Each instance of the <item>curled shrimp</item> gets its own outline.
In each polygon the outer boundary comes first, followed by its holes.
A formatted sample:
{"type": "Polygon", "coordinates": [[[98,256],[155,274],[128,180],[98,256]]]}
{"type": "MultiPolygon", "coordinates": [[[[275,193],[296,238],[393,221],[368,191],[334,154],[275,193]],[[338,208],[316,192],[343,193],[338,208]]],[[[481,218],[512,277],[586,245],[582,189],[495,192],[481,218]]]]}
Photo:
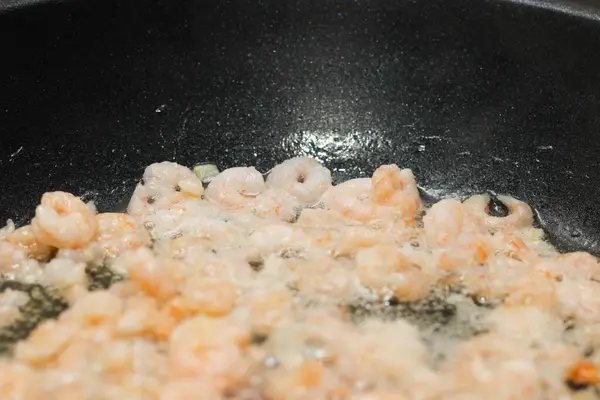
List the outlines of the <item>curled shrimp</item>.
{"type": "Polygon", "coordinates": [[[38,241],[35,236],[31,225],[26,225],[5,236],[3,240],[17,245],[25,249],[29,258],[33,258],[39,261],[48,261],[53,254],[55,249],[51,246],[38,241]]]}
{"type": "Polygon", "coordinates": [[[195,317],[184,322],[175,328],[169,339],[169,356],[170,376],[175,379],[208,378],[212,380],[218,388],[222,390],[236,385],[247,372],[243,351],[248,346],[249,338],[245,331],[225,319],[200,317],[195,317]]]}
{"type": "Polygon", "coordinates": [[[50,246],[60,248],[81,248],[93,240],[97,233],[97,222],[94,214],[86,204],[77,197],[69,193],[57,191],[46,193],[42,196],[41,203],[36,209],[36,212],[31,224],[32,230],[36,240],[41,243],[50,246]]]}
{"type": "Polygon", "coordinates": [[[376,245],[369,248],[359,250],[356,256],[356,261],[358,276],[362,284],[381,293],[389,292],[393,293],[396,297],[403,300],[414,301],[426,297],[429,292],[431,283],[427,276],[420,270],[411,264],[409,260],[392,245],[376,245]]]}
{"type": "Polygon", "coordinates": [[[150,195],[159,197],[165,195],[169,196],[179,192],[184,197],[200,198],[203,193],[203,188],[202,183],[191,170],[183,166],[173,162],[154,163],[146,168],[143,177],[144,185],[150,195]]]}
{"type": "Polygon", "coordinates": [[[225,170],[215,177],[208,186],[204,194],[205,198],[227,210],[245,209],[251,205],[255,200],[257,196],[265,190],[265,183],[262,174],[253,167],[236,167],[225,170]]]}
{"type": "Polygon", "coordinates": [[[203,194],[204,190],[202,183],[194,173],[189,169],[176,163],[170,162],[153,163],[145,169],[142,182],[137,185],[128,206],[128,213],[135,216],[146,215],[156,210],[168,208],[174,204],[187,199],[200,199],[203,194]]]}
{"type": "Polygon", "coordinates": [[[149,241],[148,232],[136,222],[132,217],[122,213],[101,213],[96,216],[96,220],[98,224],[98,236],[96,240],[103,250],[105,257],[114,257],[127,250],[138,248],[147,244],[149,241]]]}
{"type": "Polygon", "coordinates": [[[423,218],[424,228],[425,235],[429,244],[435,247],[444,247],[455,242],[461,233],[467,231],[471,231],[475,230],[475,225],[462,203],[456,200],[441,200],[431,207],[423,218]]]}
{"type": "Polygon", "coordinates": [[[491,196],[487,194],[473,196],[463,202],[467,210],[473,214],[476,218],[480,219],[486,228],[491,229],[523,228],[530,227],[533,223],[533,212],[529,205],[512,197],[501,195],[496,197],[507,206],[509,213],[506,217],[496,217],[488,214],[488,206],[491,196]]]}
{"type": "Polygon", "coordinates": [[[269,188],[257,196],[251,208],[253,214],[260,217],[274,217],[282,221],[291,222],[297,219],[298,216],[301,211],[301,207],[295,198],[288,193],[280,189],[269,188]]]}
{"type": "Polygon", "coordinates": [[[413,173],[410,169],[401,169],[395,164],[384,165],[376,169],[372,176],[371,197],[376,204],[395,207],[401,211],[402,216],[411,218],[415,216],[419,209],[421,204],[420,196],[413,173]]]}
{"type": "Polygon", "coordinates": [[[346,217],[363,222],[368,221],[374,217],[375,208],[371,196],[371,178],[358,178],[352,179],[330,188],[325,192],[322,199],[326,208],[337,211],[346,217]]]}
{"type": "Polygon", "coordinates": [[[323,194],[331,185],[331,172],[317,161],[309,157],[296,157],[287,160],[275,166],[268,175],[266,183],[271,187],[283,189],[298,200],[302,205],[313,205],[317,203],[323,194]]]}

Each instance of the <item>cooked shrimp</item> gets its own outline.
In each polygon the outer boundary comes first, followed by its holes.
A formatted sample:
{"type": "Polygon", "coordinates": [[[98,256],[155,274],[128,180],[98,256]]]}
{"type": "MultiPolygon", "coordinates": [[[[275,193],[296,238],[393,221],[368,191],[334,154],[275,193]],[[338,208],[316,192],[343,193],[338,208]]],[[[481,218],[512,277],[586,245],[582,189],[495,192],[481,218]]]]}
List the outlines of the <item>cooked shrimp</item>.
{"type": "Polygon", "coordinates": [[[393,392],[384,392],[382,391],[378,392],[373,391],[364,393],[353,395],[348,400],[408,400],[408,397],[404,396],[401,394],[393,392]]]}
{"type": "Polygon", "coordinates": [[[265,183],[262,174],[253,167],[235,167],[225,170],[215,177],[208,186],[204,194],[205,198],[225,209],[231,210],[242,209],[246,208],[255,201],[256,197],[265,190],[265,183]]]}
{"type": "Polygon", "coordinates": [[[206,278],[199,276],[195,276],[188,279],[184,284],[182,290],[183,301],[185,301],[188,309],[213,317],[218,317],[223,316],[232,311],[235,305],[237,295],[235,286],[229,281],[222,279],[206,278]]]}
{"type": "Polygon", "coordinates": [[[375,207],[371,197],[371,178],[358,178],[346,181],[338,185],[330,187],[323,195],[322,199],[326,208],[336,211],[349,218],[364,222],[368,221],[373,218],[375,211],[375,207]]]}
{"type": "Polygon", "coordinates": [[[393,207],[400,210],[402,216],[410,218],[414,217],[419,210],[421,205],[420,196],[414,176],[410,169],[405,169],[401,170],[396,164],[382,166],[376,169],[372,177],[371,197],[376,204],[393,207]]]}
{"type": "Polygon", "coordinates": [[[87,278],[85,270],[87,266],[83,263],[78,263],[71,260],[58,258],[53,260],[46,265],[43,272],[44,276],[43,279],[46,284],[59,290],[67,300],[71,302],[87,293],[87,278]]]}
{"type": "Polygon", "coordinates": [[[178,203],[187,199],[200,199],[203,194],[204,190],[202,183],[192,171],[185,167],[172,162],[162,162],[150,165],[145,169],[142,183],[137,185],[128,206],[128,213],[136,217],[147,215],[157,210],[166,209],[178,203]]]}
{"type": "Polygon", "coordinates": [[[525,203],[509,196],[499,195],[496,197],[507,206],[509,213],[507,217],[496,217],[488,214],[488,205],[491,197],[488,194],[473,196],[463,202],[467,210],[482,221],[483,225],[489,229],[525,228],[531,226],[533,222],[533,213],[531,208],[525,203]]]}
{"type": "Polygon", "coordinates": [[[199,381],[196,379],[188,379],[186,380],[178,380],[169,383],[162,389],[159,400],[198,400],[200,392],[203,400],[222,400],[218,390],[208,381],[199,381]]]}
{"type": "Polygon", "coordinates": [[[87,294],[76,301],[72,307],[63,314],[66,320],[93,327],[105,324],[108,325],[115,325],[121,316],[123,309],[123,301],[118,297],[107,291],[95,291],[87,294]]]}
{"type": "Polygon", "coordinates": [[[156,318],[158,313],[158,306],[157,301],[153,298],[145,296],[135,296],[126,300],[124,310],[117,323],[116,332],[120,337],[127,337],[140,336],[151,332],[153,327],[153,322],[156,318]]]}
{"type": "Polygon", "coordinates": [[[234,387],[242,381],[247,371],[247,362],[243,356],[243,351],[249,342],[248,334],[228,320],[202,317],[197,317],[184,322],[173,331],[169,341],[169,355],[170,377],[176,379],[201,378],[209,379],[221,390],[234,387]]]}
{"type": "Polygon", "coordinates": [[[427,296],[431,283],[424,273],[410,263],[403,254],[399,252],[393,246],[377,245],[373,247],[359,250],[356,256],[356,261],[358,276],[363,285],[383,293],[388,290],[400,299],[405,300],[414,301],[427,296]]]}
{"type": "Polygon", "coordinates": [[[55,249],[51,246],[37,240],[31,225],[26,225],[5,236],[4,240],[22,247],[26,250],[28,257],[33,258],[39,261],[48,261],[54,253],[55,249]]]}
{"type": "Polygon", "coordinates": [[[8,361],[4,361],[0,363],[0,398],[13,400],[35,400],[44,398],[44,394],[38,385],[32,383],[38,381],[40,374],[36,371],[23,363],[8,363],[8,361]]]}
{"type": "Polygon", "coordinates": [[[0,241],[0,270],[3,274],[6,273],[12,273],[12,271],[18,268],[21,263],[25,262],[28,258],[27,251],[22,247],[15,244],[4,241],[0,241]]]}
{"type": "Polygon", "coordinates": [[[586,324],[600,323],[600,283],[594,281],[584,280],[580,280],[564,279],[563,281],[556,284],[556,289],[561,312],[564,318],[573,318],[575,322],[586,324]]]}
{"type": "Polygon", "coordinates": [[[52,320],[47,320],[38,325],[26,341],[17,343],[15,351],[15,358],[20,361],[28,363],[35,366],[43,365],[62,352],[77,333],[77,326],[72,324],[65,324],[52,320]]]}
{"type": "Polygon", "coordinates": [[[126,250],[135,249],[148,244],[149,240],[147,231],[129,216],[121,213],[103,213],[96,216],[98,227],[98,236],[96,240],[103,250],[105,257],[114,257],[120,254],[126,250]]]}
{"type": "Polygon", "coordinates": [[[292,222],[297,218],[300,213],[302,208],[296,199],[282,189],[269,188],[257,196],[251,206],[251,211],[256,215],[260,217],[274,217],[280,220],[288,222],[292,222]]]}
{"type": "Polygon", "coordinates": [[[155,197],[168,197],[178,193],[184,198],[200,198],[204,191],[202,183],[190,169],[173,162],[161,162],[150,165],[145,169],[143,177],[144,185],[147,190],[149,195],[155,197]]]}
{"type": "Polygon", "coordinates": [[[442,200],[434,204],[427,212],[423,219],[424,227],[424,231],[428,244],[434,247],[442,247],[450,245],[455,242],[461,233],[466,232],[476,232],[476,227],[475,222],[470,217],[460,201],[448,199],[450,200],[442,200]]]}
{"type": "Polygon", "coordinates": [[[323,194],[331,185],[331,172],[316,160],[309,157],[296,157],[287,160],[277,165],[270,171],[266,182],[270,187],[283,189],[298,200],[301,204],[310,206],[316,204],[320,199],[323,194]]]}
{"type": "Polygon", "coordinates": [[[176,263],[168,265],[162,260],[157,259],[149,249],[142,247],[141,248],[125,254],[120,261],[125,265],[131,281],[149,295],[164,300],[171,298],[177,293],[177,281],[180,277],[175,275],[177,271],[169,271],[171,265],[177,267],[176,263]]]}
{"type": "Polygon", "coordinates": [[[251,323],[253,330],[258,333],[267,334],[271,333],[273,330],[290,311],[290,301],[291,297],[288,290],[284,289],[268,289],[263,291],[259,292],[252,296],[249,306],[251,323]]]}
{"type": "Polygon", "coordinates": [[[60,248],[81,248],[93,240],[97,233],[97,223],[94,213],[77,197],[65,192],[49,192],[42,196],[41,203],[36,209],[36,214],[31,223],[32,230],[36,240],[41,243],[50,246],[60,248]]]}
{"type": "Polygon", "coordinates": [[[41,263],[36,260],[28,258],[26,249],[18,245],[3,241],[0,240],[0,275],[7,280],[18,280],[22,282],[31,283],[37,282],[42,275],[41,263]]]}

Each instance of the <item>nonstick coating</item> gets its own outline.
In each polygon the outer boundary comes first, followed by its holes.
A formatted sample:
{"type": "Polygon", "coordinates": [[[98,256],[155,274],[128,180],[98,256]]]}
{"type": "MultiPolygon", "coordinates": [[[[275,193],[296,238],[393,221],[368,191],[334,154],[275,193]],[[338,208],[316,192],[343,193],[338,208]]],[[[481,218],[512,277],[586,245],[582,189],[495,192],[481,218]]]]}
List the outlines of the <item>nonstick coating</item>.
{"type": "Polygon", "coordinates": [[[125,2],[83,0],[17,9],[0,15],[2,54],[0,64],[0,180],[2,184],[0,218],[26,223],[44,191],[63,189],[96,201],[101,210],[115,209],[127,198],[148,163],[170,159],[189,166],[210,160],[222,167],[253,164],[264,171],[286,158],[301,154],[319,158],[332,170],[336,180],[369,175],[377,165],[393,162],[413,169],[420,184],[436,197],[459,197],[488,190],[511,194],[532,204],[553,236],[562,238],[563,249],[586,249],[600,254],[599,169],[600,133],[600,20],[592,13],[573,13],[567,8],[481,0],[343,0],[216,0],[125,2]]]}

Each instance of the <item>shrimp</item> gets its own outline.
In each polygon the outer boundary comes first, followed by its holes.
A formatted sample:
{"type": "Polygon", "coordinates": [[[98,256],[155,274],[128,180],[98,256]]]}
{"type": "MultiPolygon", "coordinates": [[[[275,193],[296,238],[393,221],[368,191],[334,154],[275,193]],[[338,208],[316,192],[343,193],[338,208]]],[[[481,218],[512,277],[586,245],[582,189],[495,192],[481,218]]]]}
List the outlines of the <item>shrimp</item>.
{"type": "Polygon", "coordinates": [[[84,246],[94,239],[97,233],[97,222],[94,214],[85,204],[81,199],[69,193],[59,191],[46,193],[42,196],[41,203],[36,209],[35,216],[31,223],[32,230],[36,241],[49,246],[60,248],[80,248],[84,246]]]}
{"type": "Polygon", "coordinates": [[[31,225],[26,225],[5,236],[4,241],[18,245],[26,250],[28,257],[44,262],[49,260],[55,252],[55,248],[37,240],[31,225]]]}
{"type": "Polygon", "coordinates": [[[172,196],[176,193],[180,193],[181,198],[201,198],[204,190],[201,182],[191,170],[177,163],[164,161],[166,162],[156,163],[152,164],[145,169],[143,176],[144,185],[150,196],[161,197],[167,197],[172,196]]]}
{"type": "Polygon", "coordinates": [[[190,169],[173,162],[162,162],[152,164],[145,169],[141,183],[137,185],[128,206],[128,213],[136,217],[147,215],[157,210],[165,209],[186,199],[199,199],[202,197],[204,190],[202,183],[190,169]]]}
{"type": "Polygon", "coordinates": [[[212,180],[208,186],[204,194],[205,198],[224,209],[231,210],[247,209],[255,200],[257,196],[265,190],[266,186],[262,174],[253,167],[235,167],[223,171],[212,180]]]}
{"type": "Polygon", "coordinates": [[[275,166],[268,175],[266,183],[270,187],[283,189],[298,200],[303,205],[311,206],[317,203],[323,194],[331,185],[331,172],[314,159],[309,157],[296,157],[287,160],[275,166]]]}
{"type": "Polygon", "coordinates": [[[375,206],[371,198],[371,178],[358,178],[349,180],[338,185],[330,187],[323,195],[322,199],[326,208],[336,211],[342,214],[343,216],[363,222],[367,222],[373,218],[375,213],[375,206]]]}
{"type": "Polygon", "coordinates": [[[172,298],[177,292],[177,283],[178,277],[177,264],[173,262],[174,270],[170,270],[170,264],[166,265],[166,260],[162,260],[155,257],[151,251],[144,246],[134,251],[125,254],[120,261],[126,266],[130,280],[134,283],[147,294],[158,299],[166,300],[172,298]]]}
{"type": "Polygon", "coordinates": [[[71,308],[65,312],[64,317],[65,319],[85,326],[94,327],[105,324],[112,326],[116,324],[122,314],[123,308],[123,301],[112,293],[107,291],[97,291],[89,293],[77,300],[71,308]]]}
{"type": "Polygon", "coordinates": [[[199,312],[208,316],[215,317],[223,316],[231,312],[235,305],[237,294],[235,286],[229,281],[222,279],[217,279],[205,278],[198,276],[193,276],[184,283],[182,291],[183,300],[186,302],[188,308],[195,312],[199,312]]]}
{"type": "Polygon", "coordinates": [[[420,196],[414,176],[410,169],[405,169],[401,170],[396,164],[382,166],[376,169],[372,177],[371,197],[376,204],[393,207],[400,211],[401,215],[406,218],[411,218],[415,216],[419,210],[421,205],[420,196]]]}
{"type": "Polygon", "coordinates": [[[273,330],[290,312],[290,307],[291,297],[288,290],[284,289],[268,289],[253,296],[250,301],[249,305],[251,324],[254,331],[263,334],[270,334],[273,330]]]}
{"type": "Polygon", "coordinates": [[[543,399],[539,376],[528,348],[519,342],[501,337],[496,334],[484,334],[476,337],[460,345],[455,355],[446,365],[449,373],[447,377],[451,379],[450,386],[443,389],[445,399],[476,399],[486,397],[500,400],[509,399],[543,399]],[[512,382],[506,386],[505,382],[512,382]]]}
{"type": "Polygon", "coordinates": [[[400,394],[393,392],[385,392],[381,391],[379,392],[371,391],[373,392],[368,392],[351,396],[348,400],[408,400],[408,398],[400,394]]]}
{"type": "Polygon", "coordinates": [[[462,203],[456,200],[442,200],[434,204],[427,212],[423,219],[425,236],[429,245],[435,247],[444,247],[453,244],[464,231],[471,232],[475,232],[475,221],[470,217],[462,203]]]}
{"type": "Polygon", "coordinates": [[[15,358],[19,361],[28,363],[37,366],[42,366],[50,361],[64,350],[75,336],[78,330],[76,326],[72,324],[66,324],[51,320],[46,320],[36,327],[36,328],[26,340],[18,343],[15,349],[15,358]]]}
{"type": "Polygon", "coordinates": [[[149,240],[147,231],[142,227],[130,216],[120,213],[104,213],[96,215],[96,219],[98,226],[98,236],[96,240],[103,250],[105,257],[113,258],[127,250],[135,249],[148,244],[149,240]]]}
{"type": "Polygon", "coordinates": [[[378,245],[368,248],[359,250],[356,256],[356,260],[358,276],[363,285],[382,293],[389,290],[400,299],[412,301],[421,299],[427,296],[431,283],[425,274],[410,263],[406,257],[396,250],[394,246],[386,245],[378,245]]]}
{"type": "Polygon", "coordinates": [[[558,301],[560,305],[561,314],[566,318],[572,318],[577,322],[587,324],[600,323],[600,284],[594,281],[565,279],[561,282],[557,283],[557,291],[558,301]]]}
{"type": "Polygon", "coordinates": [[[0,240],[0,270],[3,274],[8,273],[9,274],[18,269],[21,264],[28,260],[27,250],[24,248],[15,244],[0,240]]]}
{"type": "Polygon", "coordinates": [[[556,282],[552,278],[536,272],[532,272],[510,289],[509,295],[504,300],[504,306],[533,306],[552,311],[558,308],[557,286],[556,282]]]}
{"type": "Polygon", "coordinates": [[[139,336],[151,332],[153,327],[153,320],[158,316],[158,306],[157,301],[153,298],[145,296],[136,296],[126,300],[124,310],[116,325],[116,333],[121,337],[126,337],[139,336]]]}
{"type": "Polygon", "coordinates": [[[262,218],[273,216],[280,220],[287,222],[292,222],[296,220],[302,208],[295,198],[288,193],[281,189],[269,188],[257,196],[251,207],[252,213],[262,218]]]}
{"type": "Polygon", "coordinates": [[[0,398],[4,399],[19,400],[35,400],[44,398],[43,393],[39,386],[31,383],[38,381],[39,375],[35,370],[21,363],[9,363],[4,361],[0,363],[0,398]]]}
{"type": "Polygon", "coordinates": [[[87,266],[83,263],[79,263],[68,259],[54,259],[44,266],[43,279],[48,285],[57,289],[62,292],[65,298],[71,302],[87,293],[87,278],[85,270],[87,266]]]}
{"type": "Polygon", "coordinates": [[[170,375],[172,379],[181,379],[206,378],[212,381],[219,390],[225,390],[236,386],[244,380],[248,365],[243,353],[250,340],[248,333],[228,320],[203,317],[195,317],[180,324],[172,333],[169,340],[169,359],[170,375]]]}
{"type": "Polygon", "coordinates": [[[186,380],[179,380],[171,382],[164,386],[160,395],[160,400],[198,400],[200,393],[203,400],[221,400],[221,397],[217,389],[207,381],[199,381],[195,379],[188,379],[186,380]]]}
{"type": "Polygon", "coordinates": [[[473,196],[463,202],[467,210],[473,214],[476,218],[480,219],[486,228],[500,230],[511,228],[518,229],[532,226],[533,222],[533,211],[527,204],[512,197],[502,195],[498,195],[497,198],[508,207],[509,213],[506,217],[496,217],[488,214],[488,205],[491,197],[488,194],[473,196]]]}

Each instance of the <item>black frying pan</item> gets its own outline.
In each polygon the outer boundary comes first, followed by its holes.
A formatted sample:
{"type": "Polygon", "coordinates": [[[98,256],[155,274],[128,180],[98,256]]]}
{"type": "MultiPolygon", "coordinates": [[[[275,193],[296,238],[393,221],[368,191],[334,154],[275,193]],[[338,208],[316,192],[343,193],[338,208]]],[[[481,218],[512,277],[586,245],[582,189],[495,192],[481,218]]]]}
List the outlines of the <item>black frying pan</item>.
{"type": "Polygon", "coordinates": [[[434,197],[463,197],[488,190],[510,194],[528,201],[539,213],[540,219],[564,250],[583,249],[600,254],[599,172],[600,136],[600,15],[590,10],[541,1],[429,0],[159,0],[149,2],[88,0],[25,6],[16,0],[5,1],[0,18],[0,180],[2,184],[0,218],[26,223],[44,191],[62,189],[95,200],[102,211],[118,208],[129,195],[146,164],[170,159],[189,166],[209,159],[222,167],[253,164],[264,171],[294,154],[315,156],[332,169],[336,180],[368,175],[380,164],[393,162],[413,169],[421,185],[434,197]]]}

